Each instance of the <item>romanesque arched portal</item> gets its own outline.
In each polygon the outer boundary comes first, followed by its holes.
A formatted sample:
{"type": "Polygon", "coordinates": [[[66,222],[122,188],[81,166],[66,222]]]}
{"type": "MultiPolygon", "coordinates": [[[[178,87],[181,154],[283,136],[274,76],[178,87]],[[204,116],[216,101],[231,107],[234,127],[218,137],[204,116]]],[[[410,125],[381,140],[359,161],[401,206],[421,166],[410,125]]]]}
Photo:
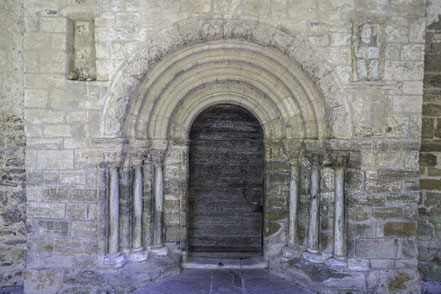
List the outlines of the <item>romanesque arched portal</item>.
{"type": "MultiPolygon", "coordinates": [[[[143,259],[150,253],[157,256],[167,255],[170,250],[180,252],[185,262],[188,252],[192,226],[189,222],[189,149],[191,128],[198,116],[210,107],[226,104],[245,109],[254,116],[262,128],[264,141],[263,230],[262,250],[265,260],[282,252],[286,256],[291,257],[307,251],[312,260],[329,257],[335,242],[335,256],[343,257],[345,250],[343,239],[344,209],[338,209],[339,227],[334,230],[332,221],[325,224],[326,228],[321,235],[319,228],[321,217],[334,219],[334,211],[329,209],[329,203],[319,201],[320,175],[325,172],[335,174],[335,184],[330,185],[327,192],[342,196],[343,170],[348,158],[347,153],[327,152],[325,140],[350,137],[352,130],[347,104],[340,90],[339,82],[331,68],[317,56],[305,40],[283,30],[260,23],[232,20],[213,19],[188,21],[174,25],[127,62],[113,84],[105,105],[101,131],[103,137],[123,137],[123,145],[119,166],[110,168],[109,175],[110,187],[118,182],[118,168],[128,183],[132,176],[135,187],[132,202],[124,201],[125,211],[134,211],[135,217],[132,221],[126,216],[120,216],[125,225],[118,224],[117,187],[109,193],[110,228],[105,263],[124,264],[124,255],[118,255],[118,250],[129,253],[128,258],[132,260],[143,259]]],[[[339,197],[339,208],[344,201],[339,197]]]]}

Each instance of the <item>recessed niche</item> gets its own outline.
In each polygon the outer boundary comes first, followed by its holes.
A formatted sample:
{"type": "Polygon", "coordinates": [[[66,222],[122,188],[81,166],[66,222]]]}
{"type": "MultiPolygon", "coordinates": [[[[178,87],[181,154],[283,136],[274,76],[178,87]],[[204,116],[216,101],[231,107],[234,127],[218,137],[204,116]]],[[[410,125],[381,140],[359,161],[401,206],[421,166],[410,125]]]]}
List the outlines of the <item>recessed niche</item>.
{"type": "Polygon", "coordinates": [[[95,36],[95,25],[93,20],[71,20],[69,23],[69,32],[68,43],[70,62],[70,69],[67,78],[71,80],[88,81],[92,81],[96,80],[96,59],[95,36]]]}

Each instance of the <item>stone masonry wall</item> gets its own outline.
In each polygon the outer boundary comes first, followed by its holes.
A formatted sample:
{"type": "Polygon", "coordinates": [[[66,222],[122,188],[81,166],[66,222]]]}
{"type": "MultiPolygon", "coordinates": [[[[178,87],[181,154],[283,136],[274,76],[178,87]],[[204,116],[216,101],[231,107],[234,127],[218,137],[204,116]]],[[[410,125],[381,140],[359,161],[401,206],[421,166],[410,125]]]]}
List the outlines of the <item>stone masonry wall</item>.
{"type": "Polygon", "coordinates": [[[0,128],[0,293],[5,286],[5,291],[12,292],[15,287],[22,286],[25,267],[26,241],[25,214],[26,203],[25,186],[25,146],[26,142],[24,134],[23,109],[23,35],[24,29],[22,1],[10,0],[0,1],[0,128]]]}
{"type": "MultiPolygon", "coordinates": [[[[341,1],[301,0],[164,0],[24,0],[25,32],[24,43],[26,154],[28,237],[27,244],[29,249],[25,284],[28,290],[39,288],[53,293],[64,287],[93,283],[94,270],[99,266],[99,256],[103,251],[103,215],[99,208],[100,199],[98,193],[97,166],[104,161],[116,165],[127,152],[121,138],[101,138],[101,123],[107,97],[115,77],[121,76],[121,68],[162,29],[170,27],[179,20],[194,19],[231,18],[248,21],[241,29],[253,31],[247,25],[260,22],[292,31],[334,70],[341,92],[339,101],[346,100],[345,112],[352,117],[351,137],[327,142],[329,149],[352,151],[360,155],[358,167],[347,174],[351,176],[348,199],[348,253],[353,268],[373,271],[379,277],[388,269],[411,271],[410,277],[416,277],[417,259],[416,236],[418,185],[418,153],[420,141],[425,18],[423,0],[345,0],[341,1]],[[73,38],[72,21],[95,21],[96,81],[69,80],[73,38]],[[360,66],[355,69],[358,78],[354,80],[354,60],[372,64],[366,77],[360,66]],[[363,28],[366,23],[375,30],[357,30],[353,27],[363,28]]],[[[184,222],[173,212],[174,206],[185,205],[185,181],[178,177],[179,189],[167,189],[171,183],[166,169],[165,184],[165,198],[166,232],[174,238],[165,237],[171,247],[180,238],[177,224],[184,222]]],[[[312,63],[299,64],[306,71],[319,71],[312,63]]],[[[325,88],[326,79],[311,81],[325,88]]],[[[96,290],[98,285],[92,285],[89,292],[96,290]]],[[[134,93],[122,93],[122,99],[134,93]]],[[[299,52],[304,58],[310,52],[299,52]]]]}
{"type": "Polygon", "coordinates": [[[441,281],[441,167],[441,53],[441,21],[438,20],[428,24],[426,32],[425,66],[424,81],[423,112],[422,142],[420,155],[421,177],[420,183],[421,187],[421,192],[419,206],[419,224],[418,228],[419,266],[423,279],[429,281],[441,281]]]}

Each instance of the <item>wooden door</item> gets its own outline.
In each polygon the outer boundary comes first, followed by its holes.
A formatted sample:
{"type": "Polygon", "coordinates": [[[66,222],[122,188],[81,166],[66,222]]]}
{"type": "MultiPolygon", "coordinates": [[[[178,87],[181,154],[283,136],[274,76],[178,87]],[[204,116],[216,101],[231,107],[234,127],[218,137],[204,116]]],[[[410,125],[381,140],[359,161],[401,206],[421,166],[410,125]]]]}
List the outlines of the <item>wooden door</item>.
{"type": "Polygon", "coordinates": [[[189,252],[236,253],[241,256],[247,253],[262,253],[262,248],[264,153],[262,128],[256,118],[246,110],[240,107],[231,105],[216,105],[206,110],[198,116],[191,129],[190,160],[189,217],[189,252]]]}

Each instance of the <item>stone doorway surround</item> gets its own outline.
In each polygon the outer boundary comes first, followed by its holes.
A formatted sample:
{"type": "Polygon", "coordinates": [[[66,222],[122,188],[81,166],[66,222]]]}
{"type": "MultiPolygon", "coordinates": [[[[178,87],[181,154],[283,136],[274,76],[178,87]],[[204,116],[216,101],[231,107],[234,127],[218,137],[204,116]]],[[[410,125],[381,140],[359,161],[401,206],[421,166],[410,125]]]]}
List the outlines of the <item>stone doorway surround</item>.
{"type": "MultiPolygon", "coordinates": [[[[271,257],[280,256],[286,260],[302,258],[313,265],[331,259],[331,266],[346,267],[344,177],[345,169],[359,169],[359,152],[344,140],[350,136],[351,128],[338,125],[350,126],[350,115],[344,114],[345,102],[338,102],[338,81],[333,78],[332,70],[312,71],[312,75],[333,85],[318,89],[306,72],[298,64],[297,58],[303,58],[297,46],[296,37],[260,24],[254,35],[243,35],[243,26],[221,21],[210,24],[221,29],[219,35],[202,22],[203,34],[207,39],[203,44],[194,39],[177,50],[172,49],[164,56],[160,48],[163,44],[153,45],[140,52],[141,56],[127,64],[130,74],[123,73],[113,85],[103,116],[102,135],[109,138],[122,137],[120,151],[114,162],[104,162],[101,169],[102,195],[108,194],[111,201],[103,204],[102,210],[110,225],[103,232],[102,253],[104,264],[121,267],[128,262],[142,261],[151,256],[181,255],[184,262],[188,259],[188,177],[189,133],[195,118],[206,109],[216,104],[230,104],[245,108],[258,119],[263,129],[265,150],[264,263],[271,262],[271,257]],[[135,211],[133,221],[118,212],[116,207],[135,211]],[[271,46],[263,46],[260,34],[270,34],[271,46]],[[112,188],[121,183],[127,188],[114,188],[113,191],[126,191],[128,195],[112,195],[112,188]],[[132,207],[129,198],[134,203],[144,203],[142,212],[132,207]],[[333,197],[319,201],[323,193],[336,196],[335,206],[333,197]],[[137,80],[132,70],[148,73],[137,80]],[[125,205],[118,204],[114,198],[123,198],[125,205]],[[325,225],[320,221],[323,217],[332,220],[325,225]],[[225,37],[226,30],[231,30],[231,36],[225,37]],[[336,137],[342,140],[328,140],[336,137]]],[[[310,59],[309,63],[319,68],[327,65],[310,59]]],[[[174,47],[175,31],[166,34],[174,47]]],[[[187,37],[194,38],[190,33],[187,37]]]]}

